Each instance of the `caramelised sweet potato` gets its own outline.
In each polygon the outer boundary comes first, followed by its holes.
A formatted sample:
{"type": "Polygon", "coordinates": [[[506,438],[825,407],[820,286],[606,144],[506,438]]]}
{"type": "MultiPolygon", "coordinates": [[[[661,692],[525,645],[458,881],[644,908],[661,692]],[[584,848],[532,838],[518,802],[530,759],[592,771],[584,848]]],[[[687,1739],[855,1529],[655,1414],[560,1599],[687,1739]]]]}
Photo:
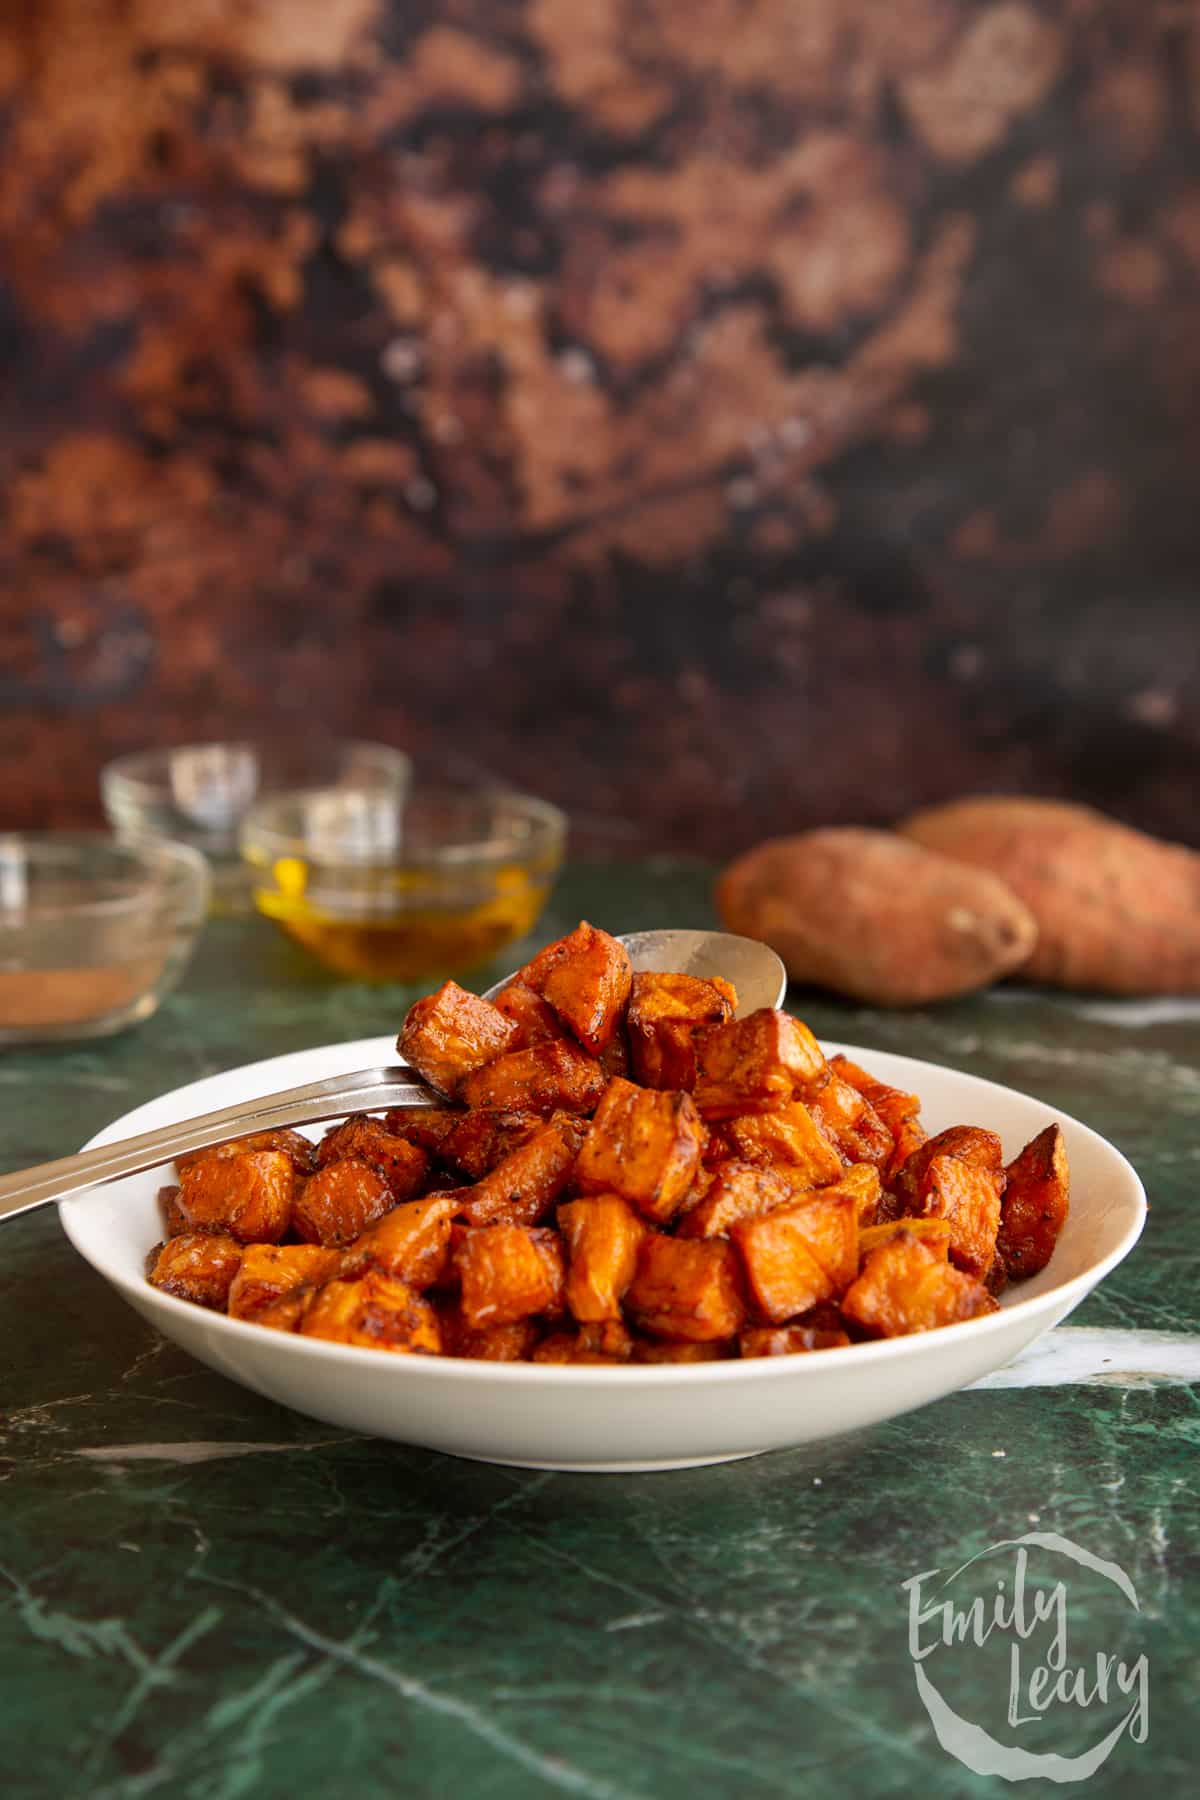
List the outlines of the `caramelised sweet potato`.
{"type": "Polygon", "coordinates": [[[568,1364],[574,1363],[617,1364],[629,1361],[635,1342],[620,1321],[581,1324],[575,1332],[557,1332],[543,1339],[534,1351],[532,1358],[533,1362],[568,1364]]]}
{"type": "Polygon", "coordinates": [[[979,1127],[962,1125],[951,1127],[923,1141],[907,1158],[895,1184],[910,1201],[917,1202],[930,1164],[938,1156],[951,1156],[996,1176],[999,1190],[1004,1186],[1003,1152],[1001,1141],[996,1133],[979,1127]]]}
{"type": "Polygon", "coordinates": [[[631,1361],[646,1364],[682,1363],[687,1364],[730,1359],[736,1352],[737,1344],[735,1338],[707,1340],[671,1339],[667,1338],[635,1340],[631,1361]]]}
{"type": "Polygon", "coordinates": [[[855,1202],[860,1230],[876,1223],[879,1206],[883,1195],[878,1167],[870,1163],[856,1163],[843,1170],[837,1181],[819,1190],[824,1198],[849,1194],[855,1202]]]}
{"type": "Polygon", "coordinates": [[[441,1160],[477,1181],[543,1127],[546,1121],[541,1114],[529,1110],[477,1107],[462,1115],[456,1127],[446,1136],[440,1151],[441,1160]]]}
{"type": "Polygon", "coordinates": [[[438,1315],[432,1306],[404,1282],[375,1268],[355,1280],[332,1279],[315,1292],[300,1321],[300,1333],[332,1341],[402,1353],[438,1354],[442,1346],[438,1315]]]}
{"type": "Polygon", "coordinates": [[[176,1166],[180,1174],[188,1167],[206,1158],[226,1158],[259,1151],[278,1151],[288,1156],[300,1175],[308,1174],[315,1165],[315,1145],[299,1132],[288,1128],[274,1128],[236,1138],[176,1158],[176,1166]]]}
{"type": "Polygon", "coordinates": [[[834,1070],[831,1062],[831,1078],[819,1092],[810,1098],[807,1105],[829,1139],[846,1158],[855,1163],[871,1163],[881,1167],[886,1165],[894,1151],[894,1133],[861,1093],[834,1070]]]}
{"type": "Polygon", "coordinates": [[[301,1288],[312,1289],[340,1273],[342,1258],[337,1249],[313,1245],[282,1245],[254,1244],[247,1247],[228,1293],[228,1310],[231,1317],[253,1321],[282,1297],[301,1288]]]}
{"type": "Polygon", "coordinates": [[[631,970],[628,954],[619,940],[583,921],[574,931],[546,948],[517,973],[516,981],[541,995],[584,1048],[598,1058],[610,1042],[622,1018],[630,994],[631,970]]]}
{"type": "Polygon", "coordinates": [[[692,1094],[698,1109],[706,1120],[725,1119],[749,1112],[769,1110],[791,1100],[794,1095],[806,1096],[816,1091],[827,1078],[827,1063],[814,1037],[805,1025],[781,1012],[766,1008],[708,1030],[697,1052],[697,1080],[692,1094]]]}
{"type": "Polygon", "coordinates": [[[528,1225],[540,1223],[564,1189],[576,1161],[583,1135],[582,1123],[568,1115],[542,1124],[536,1133],[506,1157],[461,1196],[461,1215],[473,1226],[501,1222],[528,1225]]]}
{"type": "Polygon", "coordinates": [[[222,1310],[227,1304],[231,1288],[242,1262],[244,1246],[230,1235],[211,1233],[185,1233],[171,1238],[154,1252],[147,1279],[159,1290],[212,1309],[222,1310]]]}
{"type": "Polygon", "coordinates": [[[574,1168],[576,1187],[583,1194],[612,1192],[621,1196],[652,1220],[662,1222],[670,1218],[683,1201],[698,1168],[705,1134],[690,1095],[646,1090],[620,1078],[613,1079],[596,1111],[574,1168]]]}
{"type": "Polygon", "coordinates": [[[951,1227],[949,1258],[958,1267],[981,1279],[986,1277],[994,1258],[1001,1213],[999,1184],[993,1171],[975,1166],[955,1156],[937,1156],[928,1163],[920,1190],[923,1217],[945,1219],[951,1227]]]}
{"type": "Polygon", "coordinates": [[[508,1046],[510,1050],[525,1049],[566,1035],[566,1028],[552,1007],[539,994],[519,980],[512,980],[497,994],[492,1004],[517,1027],[517,1035],[508,1046]]]}
{"type": "Polygon", "coordinates": [[[729,982],[711,981],[687,975],[640,971],[633,975],[626,1021],[630,1050],[630,1074],[639,1085],[657,1089],[691,1090],[696,1080],[696,1042],[703,1031],[732,1019],[737,997],[729,982]]]}
{"type": "Polygon", "coordinates": [[[453,1096],[466,1077],[511,1049],[518,1034],[517,1026],[487,1001],[464,990],[452,980],[447,980],[436,992],[412,1005],[397,1041],[399,1055],[444,1094],[453,1096]]]}
{"type": "Polygon", "coordinates": [[[282,1151],[268,1150],[221,1156],[204,1155],[181,1172],[179,1206],[192,1230],[224,1232],[244,1243],[280,1241],[291,1224],[297,1179],[294,1161],[282,1151]]]}
{"type": "Polygon", "coordinates": [[[447,1272],[450,1256],[451,1226],[460,1206],[457,1194],[435,1194],[394,1207],[356,1239],[341,1257],[343,1275],[359,1275],[372,1266],[399,1278],[419,1292],[439,1283],[447,1272]]]}
{"type": "Polygon", "coordinates": [[[1036,1136],[1007,1167],[1007,1184],[1002,1202],[998,1247],[1008,1278],[1026,1279],[1046,1267],[1069,1212],[1069,1167],[1061,1128],[1055,1123],[1036,1136]]]}
{"type": "Polygon", "coordinates": [[[369,1163],[387,1179],[393,1202],[398,1203],[409,1200],[421,1191],[429,1174],[430,1160],[426,1152],[407,1138],[390,1132],[382,1121],[364,1114],[355,1114],[325,1134],[317,1148],[317,1165],[319,1169],[352,1157],[369,1163]]]}
{"type": "Polygon", "coordinates": [[[628,1203],[616,1194],[601,1194],[560,1205],[556,1218],[569,1258],[566,1286],[566,1302],[574,1318],[584,1323],[620,1319],[622,1301],[636,1271],[638,1251],[646,1228],[628,1203]]]}
{"type": "Polygon", "coordinates": [[[393,1202],[389,1182],[380,1171],[358,1158],[352,1157],[326,1165],[305,1181],[295,1199],[293,1207],[293,1225],[298,1236],[309,1243],[343,1247],[349,1245],[391,1208],[393,1202]]]}
{"type": "Polygon", "coordinates": [[[994,1311],[997,1304],[975,1278],[953,1267],[911,1231],[901,1231],[866,1257],[860,1274],[841,1297],[841,1310],[846,1318],[876,1336],[898,1336],[937,1328],[994,1311]]]}
{"type": "Polygon", "coordinates": [[[764,1318],[779,1324],[842,1292],[858,1271],[857,1205],[853,1196],[817,1194],[757,1218],[742,1220],[732,1227],[731,1236],[740,1253],[754,1304],[764,1318]]]}
{"type": "Polygon", "coordinates": [[[736,1252],[728,1242],[720,1239],[687,1240],[649,1231],[640,1246],[637,1270],[626,1297],[628,1310],[641,1329],[663,1339],[716,1342],[734,1337],[745,1321],[746,1307],[743,1280],[736,1252]]]}
{"type": "Polygon", "coordinates": [[[538,1321],[529,1316],[501,1324],[472,1329],[466,1322],[458,1306],[443,1308],[440,1315],[442,1328],[444,1353],[473,1360],[512,1362],[530,1360],[541,1333],[538,1321]]]}
{"type": "Polygon", "coordinates": [[[739,1219],[757,1216],[789,1203],[795,1198],[797,1185],[794,1173],[745,1161],[731,1160],[717,1165],[702,1196],[693,1203],[690,1195],[677,1221],[678,1236],[686,1238],[705,1238],[725,1235],[739,1219]]]}
{"type": "Polygon", "coordinates": [[[467,1115],[461,1107],[430,1107],[394,1108],[383,1115],[383,1127],[392,1135],[402,1137],[434,1156],[438,1155],[444,1142],[467,1115]]]}
{"type": "Polygon", "coordinates": [[[894,1133],[904,1121],[916,1118],[921,1110],[919,1096],[893,1087],[877,1079],[840,1052],[828,1061],[832,1073],[852,1086],[869,1102],[875,1112],[894,1133]]]}
{"type": "Polygon", "coordinates": [[[599,1062],[566,1039],[540,1044],[526,1050],[506,1054],[464,1079],[460,1096],[468,1106],[533,1111],[546,1115],[558,1109],[574,1113],[590,1113],[597,1105],[609,1079],[599,1062]]]}
{"type": "Polygon", "coordinates": [[[1037,940],[1037,926],[1030,910],[1003,881],[883,831],[832,827],[763,843],[735,861],[723,874],[716,888],[717,909],[727,929],[767,942],[782,958],[792,979],[825,987],[870,1003],[888,1006],[919,1005],[978,989],[1025,964],[1037,940]]]}
{"type": "Polygon", "coordinates": [[[530,1316],[561,1313],[564,1301],[565,1270],[562,1243],[556,1231],[510,1224],[496,1224],[466,1230],[454,1254],[461,1282],[461,1311],[468,1327],[474,1330],[507,1323],[530,1316]]]}
{"type": "Polygon", "coordinates": [[[768,1112],[752,1113],[728,1119],[725,1130],[740,1160],[795,1170],[797,1180],[810,1187],[820,1187],[838,1179],[846,1167],[842,1157],[820,1128],[804,1103],[797,1100],[768,1112]]]}
{"type": "Polygon", "coordinates": [[[939,1216],[904,1218],[859,1229],[859,1252],[861,1262],[875,1250],[892,1241],[902,1233],[908,1233],[919,1240],[943,1260],[948,1259],[951,1236],[950,1220],[939,1216]]]}
{"type": "Polygon", "coordinates": [[[844,1330],[825,1330],[798,1324],[777,1327],[757,1328],[742,1332],[739,1339],[740,1355],[745,1358],[782,1356],[848,1346],[852,1340],[844,1330]]]}
{"type": "Polygon", "coordinates": [[[189,1227],[186,1215],[180,1202],[180,1188],[178,1184],[168,1184],[158,1189],[157,1202],[166,1237],[173,1237],[189,1231],[189,1227]]]}

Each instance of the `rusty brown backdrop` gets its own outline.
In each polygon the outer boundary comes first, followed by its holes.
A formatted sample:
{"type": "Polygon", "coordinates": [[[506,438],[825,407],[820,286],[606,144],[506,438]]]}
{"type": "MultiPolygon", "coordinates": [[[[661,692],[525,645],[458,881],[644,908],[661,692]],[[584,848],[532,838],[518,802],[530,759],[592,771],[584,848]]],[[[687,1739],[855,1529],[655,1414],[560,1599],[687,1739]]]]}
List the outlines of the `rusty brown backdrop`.
{"type": "Polygon", "coordinates": [[[0,19],[0,746],[6,769],[1,825],[94,817],[98,762],[139,744],[324,721],[518,779],[572,804],[596,841],[721,853],[802,822],[883,818],[970,786],[1071,793],[1183,838],[1200,839],[1197,575],[1200,564],[1200,28],[1182,0],[196,0],[6,0],[0,19]]]}

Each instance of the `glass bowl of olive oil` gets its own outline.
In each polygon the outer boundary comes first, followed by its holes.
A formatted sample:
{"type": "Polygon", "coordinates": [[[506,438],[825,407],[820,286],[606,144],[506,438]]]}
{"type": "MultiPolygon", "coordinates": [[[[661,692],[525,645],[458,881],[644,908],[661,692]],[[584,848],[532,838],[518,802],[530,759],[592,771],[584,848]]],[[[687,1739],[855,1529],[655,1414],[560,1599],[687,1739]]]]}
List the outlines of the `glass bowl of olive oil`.
{"type": "Polygon", "coordinates": [[[268,795],[251,807],[241,827],[241,845],[256,908],[332,970],[357,979],[406,982],[470,969],[533,929],[562,863],[566,838],[566,816],[550,803],[505,788],[438,785],[416,781],[403,794],[347,787],[308,788],[268,795]]]}

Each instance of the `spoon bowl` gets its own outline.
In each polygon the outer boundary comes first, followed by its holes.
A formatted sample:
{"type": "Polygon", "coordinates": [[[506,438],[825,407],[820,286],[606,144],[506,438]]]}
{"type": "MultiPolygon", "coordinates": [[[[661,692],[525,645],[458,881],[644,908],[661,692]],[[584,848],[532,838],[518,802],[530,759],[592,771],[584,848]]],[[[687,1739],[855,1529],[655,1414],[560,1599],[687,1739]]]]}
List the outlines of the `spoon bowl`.
{"type": "MultiPolygon", "coordinates": [[[[58,1200],[92,1186],[144,1171],[231,1138],[271,1129],[330,1121],[354,1112],[440,1104],[445,1098],[403,1063],[363,1070],[290,1089],[191,1118],[141,1135],[19,1171],[0,1179],[0,1220],[58,1200]]],[[[738,1015],[779,1004],[786,990],[786,974],[776,953],[757,941],[714,931],[663,930],[632,933],[622,939],[636,972],[677,972],[703,976],[719,975],[735,984],[739,997],[738,1015]]],[[[511,974],[486,992],[490,999],[512,978],[511,974]]]]}

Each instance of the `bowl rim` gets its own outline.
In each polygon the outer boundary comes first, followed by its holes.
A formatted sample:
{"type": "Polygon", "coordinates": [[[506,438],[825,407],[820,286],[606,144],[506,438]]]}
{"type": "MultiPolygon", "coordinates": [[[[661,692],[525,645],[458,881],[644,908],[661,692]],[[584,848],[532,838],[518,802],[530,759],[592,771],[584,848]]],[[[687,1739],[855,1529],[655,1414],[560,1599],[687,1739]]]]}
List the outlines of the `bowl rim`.
{"type": "MultiPolygon", "coordinates": [[[[706,1381],[725,1383],[814,1378],[817,1370],[896,1363],[923,1355],[933,1341],[951,1346],[1004,1332],[1016,1318],[1031,1319],[1051,1311],[1060,1319],[1129,1254],[1141,1236],[1148,1210],[1143,1183],[1130,1162],[1112,1142],[1083,1122],[1055,1106],[1054,1117],[1085,1138],[1117,1167],[1124,1184],[1125,1224],[1114,1247],[1065,1281],[1021,1299],[1002,1300],[997,1311],[930,1331],[830,1348],[809,1356],[716,1359],[694,1363],[656,1363],[616,1365],[496,1362],[445,1355],[388,1354],[375,1349],[286,1333],[271,1333],[281,1355],[314,1358],[352,1369],[392,1367],[399,1382],[415,1375],[435,1381],[475,1379],[491,1385],[536,1387],[541,1384],[636,1390],[706,1381]]],[[[220,1338],[232,1331],[235,1341],[262,1344],[265,1327],[204,1309],[152,1287],[143,1275],[133,1279],[124,1270],[104,1265],[84,1248],[76,1234],[80,1212],[87,1207],[90,1190],[60,1202],[58,1214],[67,1238],[88,1264],[143,1312],[161,1307],[194,1320],[199,1310],[220,1338]]],[[[828,1054],[843,1053],[854,1059],[886,1056],[968,1080],[983,1088],[1046,1106],[1036,1096],[968,1071],[895,1052],[821,1039],[821,1046],[828,1054]]],[[[84,1148],[104,1142],[130,1113],[95,1134],[84,1148]]],[[[261,1065],[249,1064],[222,1073],[244,1074],[261,1065]]],[[[352,1047],[363,1051],[377,1040],[362,1040],[352,1047]]]]}
{"type": "Polygon", "coordinates": [[[27,910],[21,918],[13,919],[0,907],[0,930],[21,931],[60,920],[93,918],[117,918],[162,900],[169,892],[170,864],[178,874],[186,871],[201,917],[208,901],[211,879],[208,862],[199,850],[171,838],[143,838],[121,833],[85,828],[64,830],[20,830],[0,832],[0,848],[13,841],[33,847],[85,851],[101,848],[122,853],[134,867],[133,872],[142,878],[129,894],[56,903],[52,906],[27,910]]]}
{"type": "Polygon", "coordinates": [[[424,847],[412,854],[394,853],[356,857],[343,853],[326,857],[314,852],[307,835],[273,826],[267,820],[279,808],[340,791],[332,785],[299,787],[264,795],[253,802],[240,823],[239,842],[243,859],[255,868],[287,858],[299,858],[321,869],[410,871],[460,867],[487,867],[515,861],[525,865],[549,854],[563,855],[569,824],[568,815],[554,803],[504,783],[459,783],[429,779],[419,780],[405,794],[392,796],[391,803],[399,808],[423,794],[444,794],[484,802],[503,801],[522,812],[534,827],[527,842],[519,845],[494,838],[424,847]]]}
{"type": "Polygon", "coordinates": [[[413,761],[407,751],[379,740],[337,735],[312,737],[298,730],[295,734],[250,735],[147,747],[118,754],[103,765],[98,776],[103,794],[113,789],[121,799],[148,801],[172,798],[167,772],[169,759],[177,755],[236,750],[266,751],[285,745],[291,749],[355,749],[392,762],[399,781],[411,775],[413,761]]]}

